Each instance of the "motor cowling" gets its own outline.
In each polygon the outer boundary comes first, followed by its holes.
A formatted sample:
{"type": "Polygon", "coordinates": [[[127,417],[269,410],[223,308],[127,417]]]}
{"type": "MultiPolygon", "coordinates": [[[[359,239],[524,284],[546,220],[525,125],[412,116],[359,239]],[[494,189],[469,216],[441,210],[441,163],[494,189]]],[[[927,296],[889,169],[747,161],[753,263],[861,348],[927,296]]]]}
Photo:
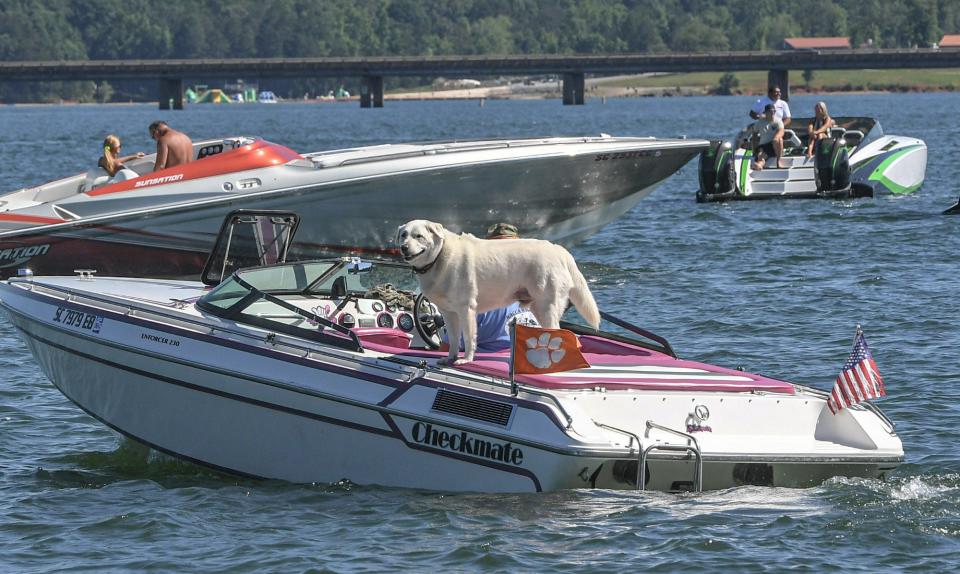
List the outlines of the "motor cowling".
{"type": "Polygon", "coordinates": [[[849,161],[849,152],[843,139],[825,138],[819,142],[815,156],[815,169],[817,189],[822,192],[839,191],[849,189],[851,182],[851,173],[849,161]]]}
{"type": "Polygon", "coordinates": [[[698,201],[707,201],[714,198],[727,196],[735,190],[736,174],[735,176],[733,147],[730,142],[718,141],[700,154],[698,170],[699,174],[699,190],[697,195],[698,201]]]}

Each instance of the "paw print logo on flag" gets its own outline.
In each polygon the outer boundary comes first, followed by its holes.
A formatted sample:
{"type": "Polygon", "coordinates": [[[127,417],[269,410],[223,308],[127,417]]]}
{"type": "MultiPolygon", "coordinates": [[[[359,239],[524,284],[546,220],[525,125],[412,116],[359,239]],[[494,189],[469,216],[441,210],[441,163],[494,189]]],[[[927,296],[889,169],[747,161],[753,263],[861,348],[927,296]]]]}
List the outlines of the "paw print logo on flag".
{"type": "Polygon", "coordinates": [[[562,347],[563,340],[558,337],[553,337],[548,333],[544,333],[537,337],[533,337],[527,338],[526,343],[527,349],[525,353],[527,359],[531,364],[540,369],[547,369],[556,363],[560,363],[567,352],[562,347]]]}
{"type": "Polygon", "coordinates": [[[589,367],[580,350],[580,344],[574,332],[562,329],[547,329],[517,324],[513,357],[515,374],[541,374],[589,367]]]}

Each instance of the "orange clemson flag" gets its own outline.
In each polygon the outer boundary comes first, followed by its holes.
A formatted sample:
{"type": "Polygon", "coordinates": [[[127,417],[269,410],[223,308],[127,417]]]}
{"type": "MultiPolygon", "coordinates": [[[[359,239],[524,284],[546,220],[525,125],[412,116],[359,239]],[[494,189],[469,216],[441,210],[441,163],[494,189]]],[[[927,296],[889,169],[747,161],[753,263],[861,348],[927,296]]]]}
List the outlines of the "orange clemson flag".
{"type": "Polygon", "coordinates": [[[516,324],[513,352],[513,371],[517,374],[542,374],[590,367],[582,354],[580,343],[573,332],[563,329],[547,329],[516,324]]]}

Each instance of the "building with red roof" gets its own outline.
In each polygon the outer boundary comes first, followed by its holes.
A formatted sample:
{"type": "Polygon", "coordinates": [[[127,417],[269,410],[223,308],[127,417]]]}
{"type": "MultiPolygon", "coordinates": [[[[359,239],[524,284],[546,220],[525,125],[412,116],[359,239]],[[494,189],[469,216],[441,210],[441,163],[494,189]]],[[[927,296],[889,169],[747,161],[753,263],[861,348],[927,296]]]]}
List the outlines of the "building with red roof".
{"type": "Polygon", "coordinates": [[[801,37],[797,38],[784,38],[784,49],[805,50],[813,50],[850,49],[852,48],[849,37],[808,37],[806,38],[801,37]]]}
{"type": "Polygon", "coordinates": [[[960,34],[944,34],[939,43],[939,48],[960,48],[960,34]]]}

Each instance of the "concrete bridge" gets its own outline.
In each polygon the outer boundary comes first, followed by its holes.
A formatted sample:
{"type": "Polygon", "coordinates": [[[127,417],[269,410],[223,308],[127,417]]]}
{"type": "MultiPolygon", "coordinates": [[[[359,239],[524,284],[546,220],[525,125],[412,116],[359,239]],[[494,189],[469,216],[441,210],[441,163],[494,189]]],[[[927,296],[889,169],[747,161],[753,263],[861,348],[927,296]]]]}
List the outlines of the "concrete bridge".
{"type": "Polygon", "coordinates": [[[579,105],[585,104],[585,74],[633,74],[657,72],[704,72],[767,71],[769,83],[780,85],[785,99],[789,98],[789,70],[960,68],[960,49],[857,49],[853,50],[802,50],[749,52],[589,55],[424,56],[157,60],[0,62],[0,81],[62,81],[75,80],[158,79],[160,109],[183,109],[183,78],[303,78],[357,76],[362,78],[360,107],[383,107],[383,77],[390,76],[472,76],[556,74],[563,78],[563,103],[579,105]]]}

